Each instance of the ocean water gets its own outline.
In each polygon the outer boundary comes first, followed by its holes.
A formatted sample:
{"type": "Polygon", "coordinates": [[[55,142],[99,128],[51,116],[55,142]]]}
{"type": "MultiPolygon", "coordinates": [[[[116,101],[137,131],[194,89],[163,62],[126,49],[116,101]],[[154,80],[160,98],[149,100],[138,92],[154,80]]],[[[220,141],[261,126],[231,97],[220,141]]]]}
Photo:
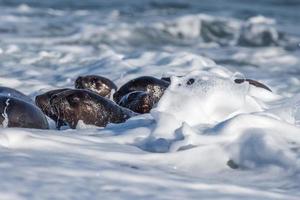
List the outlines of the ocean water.
{"type": "Polygon", "coordinates": [[[266,0],[244,1],[233,0],[223,1],[172,0],[167,1],[145,0],[78,1],[64,0],[0,0],[0,85],[18,89],[33,98],[39,94],[55,88],[74,87],[74,80],[80,75],[95,74],[104,76],[112,80],[119,86],[136,77],[147,75],[158,77],[171,76],[171,85],[151,113],[137,116],[121,124],[109,124],[105,129],[80,123],[75,130],[66,128],[61,131],[12,128],[0,128],[0,199],[213,199],[300,199],[300,193],[300,4],[299,0],[266,0]],[[234,84],[234,78],[249,78],[258,80],[271,88],[272,92],[246,84],[234,84]],[[191,77],[196,81],[191,85],[186,83],[191,77]]]}

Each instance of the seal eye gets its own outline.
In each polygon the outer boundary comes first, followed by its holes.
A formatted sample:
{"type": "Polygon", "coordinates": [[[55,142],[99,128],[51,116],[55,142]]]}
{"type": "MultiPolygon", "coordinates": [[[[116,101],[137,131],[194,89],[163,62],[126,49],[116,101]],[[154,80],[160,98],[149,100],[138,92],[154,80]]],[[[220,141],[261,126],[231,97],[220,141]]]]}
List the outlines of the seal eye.
{"type": "Polygon", "coordinates": [[[238,84],[240,84],[244,82],[246,80],[244,79],[235,79],[234,82],[238,84]]]}
{"type": "Polygon", "coordinates": [[[196,80],[192,78],[188,80],[186,84],[188,85],[192,85],[195,81],[196,80]]]}

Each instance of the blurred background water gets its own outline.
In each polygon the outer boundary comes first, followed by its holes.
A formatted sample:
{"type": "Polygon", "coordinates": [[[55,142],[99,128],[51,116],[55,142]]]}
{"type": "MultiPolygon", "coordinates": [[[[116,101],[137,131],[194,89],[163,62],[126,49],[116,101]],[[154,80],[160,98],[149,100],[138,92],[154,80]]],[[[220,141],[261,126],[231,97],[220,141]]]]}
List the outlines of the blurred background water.
{"type": "MultiPolygon", "coordinates": [[[[29,92],[32,85],[38,88],[64,86],[69,84],[74,76],[84,73],[96,73],[109,76],[115,80],[119,80],[120,76],[115,74],[112,65],[110,70],[107,69],[114,59],[134,58],[139,65],[148,56],[147,52],[154,53],[153,60],[157,60],[160,55],[167,53],[175,55],[183,52],[187,54],[200,55],[211,58],[218,64],[225,66],[234,71],[242,72],[245,76],[259,79],[268,84],[281,94],[290,96],[299,91],[300,79],[299,55],[300,21],[300,0],[260,0],[250,1],[228,0],[204,0],[200,1],[166,0],[162,1],[148,0],[113,0],[109,1],[91,0],[83,1],[61,0],[0,0],[0,62],[2,82],[6,81],[3,77],[10,78],[15,82],[14,86],[29,92]],[[46,73],[50,80],[45,81],[41,76],[46,73]],[[81,69],[87,67],[85,71],[81,69]]],[[[125,74],[131,73],[137,76],[146,72],[141,69],[129,71],[124,69],[125,74]]],[[[145,65],[161,65],[164,61],[143,63],[145,65]]]]}

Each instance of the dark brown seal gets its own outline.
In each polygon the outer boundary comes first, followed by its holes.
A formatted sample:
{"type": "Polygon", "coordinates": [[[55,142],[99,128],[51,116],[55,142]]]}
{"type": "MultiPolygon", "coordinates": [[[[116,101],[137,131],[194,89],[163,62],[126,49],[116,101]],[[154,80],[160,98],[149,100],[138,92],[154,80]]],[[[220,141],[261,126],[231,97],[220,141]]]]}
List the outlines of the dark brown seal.
{"type": "Polygon", "coordinates": [[[12,88],[0,86],[0,95],[3,96],[18,98],[19,99],[25,101],[29,103],[34,104],[33,100],[28,96],[17,90],[12,88]]]}
{"type": "Polygon", "coordinates": [[[95,75],[88,75],[86,76],[80,76],[76,79],[75,84],[75,88],[80,89],[87,89],[92,91],[100,95],[101,96],[109,98],[113,89],[115,91],[117,90],[117,86],[110,80],[104,77],[95,75]]]}
{"type": "Polygon", "coordinates": [[[59,128],[63,125],[65,125],[65,123],[61,120],[58,117],[54,112],[50,104],[50,100],[52,97],[52,96],[64,91],[69,90],[71,90],[67,88],[62,88],[64,89],[58,89],[49,91],[40,95],[37,95],[35,98],[35,103],[43,112],[46,115],[56,122],[57,128],[59,128]]]}
{"type": "Polygon", "coordinates": [[[94,125],[101,127],[105,127],[109,123],[120,123],[124,122],[129,118],[137,114],[125,108],[123,108],[112,101],[97,94],[93,92],[86,90],[76,89],[74,90],[67,90],[57,94],[53,96],[50,102],[51,106],[54,110],[55,115],[60,119],[67,123],[71,128],[76,128],[79,120],[82,120],[85,124],[94,125]]]}
{"type": "Polygon", "coordinates": [[[0,125],[2,125],[2,127],[12,127],[29,128],[44,129],[48,129],[48,123],[46,118],[42,111],[39,108],[32,104],[24,101],[20,99],[14,97],[0,96],[0,113],[1,111],[0,120],[0,125]]]}
{"type": "Polygon", "coordinates": [[[142,76],[144,77],[139,77],[132,80],[131,80],[122,86],[113,96],[115,102],[119,103],[122,98],[126,95],[132,92],[137,91],[141,91],[146,92],[152,96],[154,102],[157,103],[163,94],[165,90],[169,85],[169,83],[163,80],[158,79],[150,76],[142,76]]]}
{"type": "Polygon", "coordinates": [[[131,92],[122,97],[119,103],[120,106],[127,108],[137,113],[143,114],[144,113],[149,113],[152,108],[155,104],[156,103],[155,99],[152,95],[147,92],[139,91],[133,91],[135,92],[131,92]]]}

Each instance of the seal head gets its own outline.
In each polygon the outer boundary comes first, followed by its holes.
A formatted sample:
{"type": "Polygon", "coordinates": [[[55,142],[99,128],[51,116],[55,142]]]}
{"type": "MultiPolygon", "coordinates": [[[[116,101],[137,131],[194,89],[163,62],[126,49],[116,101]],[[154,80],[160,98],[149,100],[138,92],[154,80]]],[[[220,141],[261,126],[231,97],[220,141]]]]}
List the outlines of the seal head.
{"type": "Polygon", "coordinates": [[[137,91],[141,91],[146,92],[154,97],[156,102],[155,103],[160,99],[166,89],[169,85],[169,83],[163,80],[158,79],[150,76],[142,76],[144,77],[139,77],[128,82],[121,87],[113,96],[115,102],[119,103],[122,98],[126,95],[132,92],[137,91]]]}
{"type": "Polygon", "coordinates": [[[56,122],[57,127],[58,129],[62,126],[66,124],[61,120],[58,117],[54,112],[52,106],[51,108],[50,100],[52,97],[52,96],[64,91],[69,90],[71,90],[67,88],[63,88],[65,89],[60,89],[52,90],[42,94],[36,96],[35,99],[35,103],[42,111],[42,112],[56,122]]]}
{"type": "Polygon", "coordinates": [[[73,130],[81,119],[85,124],[94,125],[101,127],[105,127],[109,123],[121,123],[125,121],[132,116],[136,115],[135,113],[125,108],[121,107],[112,101],[97,94],[93,92],[86,90],[77,89],[71,90],[64,91],[53,96],[50,100],[51,107],[53,108],[55,114],[60,119],[67,123],[73,130]]]}
{"type": "Polygon", "coordinates": [[[100,95],[101,96],[109,98],[113,89],[115,91],[117,90],[117,86],[110,80],[104,77],[95,75],[88,75],[86,76],[80,76],[76,79],[75,84],[75,88],[78,89],[85,89],[90,90],[100,95]]]}

